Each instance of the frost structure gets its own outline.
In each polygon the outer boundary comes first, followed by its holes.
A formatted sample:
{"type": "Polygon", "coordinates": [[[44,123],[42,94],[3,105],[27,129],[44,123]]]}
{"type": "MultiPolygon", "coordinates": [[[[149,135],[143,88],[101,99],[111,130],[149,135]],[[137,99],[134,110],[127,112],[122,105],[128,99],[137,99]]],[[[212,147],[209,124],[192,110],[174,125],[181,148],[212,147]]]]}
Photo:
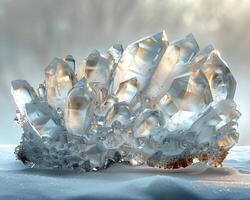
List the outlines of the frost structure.
{"type": "Polygon", "coordinates": [[[125,162],[134,165],[147,164],[154,167],[173,168],[185,167],[195,162],[207,163],[213,166],[220,167],[229,149],[237,143],[239,135],[236,131],[238,119],[240,115],[233,100],[236,86],[236,82],[226,64],[222,59],[218,51],[209,46],[200,51],[192,34],[185,35],[169,43],[164,31],[144,38],[131,44],[124,51],[121,45],[115,45],[110,48],[106,52],[95,50],[76,68],[73,56],[68,56],[64,59],[55,58],[45,70],[45,83],[40,85],[36,92],[25,80],[17,80],[12,82],[12,93],[18,109],[16,120],[22,127],[24,131],[21,143],[16,149],[17,158],[26,164],[43,168],[70,168],[88,171],[104,168],[115,162],[125,162]]]}

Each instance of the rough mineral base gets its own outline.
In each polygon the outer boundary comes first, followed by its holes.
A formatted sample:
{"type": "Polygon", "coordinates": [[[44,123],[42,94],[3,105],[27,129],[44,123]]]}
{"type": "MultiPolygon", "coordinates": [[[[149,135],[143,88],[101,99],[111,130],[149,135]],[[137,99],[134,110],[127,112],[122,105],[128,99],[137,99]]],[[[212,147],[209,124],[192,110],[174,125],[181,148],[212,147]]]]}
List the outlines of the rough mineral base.
{"type": "Polygon", "coordinates": [[[105,168],[116,162],[122,162],[134,165],[148,164],[149,166],[166,168],[170,169],[175,168],[186,167],[195,162],[202,162],[216,167],[220,167],[230,148],[237,143],[239,135],[236,130],[240,114],[233,99],[236,87],[236,82],[227,65],[218,52],[210,45],[201,50],[192,34],[184,35],[169,43],[165,30],[139,40],[129,45],[124,50],[121,44],[114,45],[106,51],[95,50],[80,64],[76,65],[74,58],[70,55],[63,59],[54,58],[45,70],[45,81],[35,91],[26,80],[18,80],[12,81],[12,92],[17,108],[16,121],[23,129],[22,141],[15,151],[17,158],[29,166],[43,168],[68,168],[89,171],[105,168]]]}

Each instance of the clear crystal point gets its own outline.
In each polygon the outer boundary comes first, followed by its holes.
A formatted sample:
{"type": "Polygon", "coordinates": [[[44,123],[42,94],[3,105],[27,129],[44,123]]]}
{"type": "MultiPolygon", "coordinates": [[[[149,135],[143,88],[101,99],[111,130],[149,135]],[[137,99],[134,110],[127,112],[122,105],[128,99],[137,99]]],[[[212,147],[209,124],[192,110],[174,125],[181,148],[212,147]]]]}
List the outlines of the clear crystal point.
{"type": "Polygon", "coordinates": [[[113,57],[105,54],[103,54],[97,50],[94,50],[87,58],[86,60],[84,69],[85,73],[85,77],[95,86],[99,89],[106,89],[108,92],[111,76],[111,71],[113,67],[114,63],[113,57]]]}
{"type": "Polygon", "coordinates": [[[113,91],[116,92],[122,82],[135,78],[136,78],[138,82],[138,90],[143,91],[147,87],[152,76],[157,66],[160,61],[163,54],[168,45],[168,41],[164,31],[159,33],[149,36],[131,44],[125,49],[120,61],[117,67],[116,72],[114,79],[114,86],[113,91]]]}
{"type": "Polygon", "coordinates": [[[38,98],[36,93],[35,91],[30,85],[27,81],[23,80],[16,80],[11,82],[11,92],[13,96],[18,109],[22,115],[25,115],[26,113],[25,105],[28,103],[30,103],[38,98]]]}
{"type": "Polygon", "coordinates": [[[91,120],[93,115],[93,106],[92,108],[94,94],[90,87],[85,78],[83,78],[75,84],[73,88],[70,90],[66,99],[65,118],[65,123],[67,130],[71,133],[79,135],[83,135],[86,134],[85,132],[90,125],[91,120]]]}
{"type": "Polygon", "coordinates": [[[67,96],[68,91],[72,88],[73,85],[75,80],[74,73],[72,69],[67,62],[66,63],[63,59],[55,58],[54,58],[47,68],[45,70],[45,87],[46,85],[48,103],[53,107],[56,109],[59,108],[63,110],[65,105],[65,100],[67,96]]]}
{"type": "Polygon", "coordinates": [[[164,123],[164,120],[163,120],[160,112],[159,111],[151,110],[147,109],[139,115],[135,122],[133,129],[134,129],[134,136],[137,137],[144,137],[155,134],[155,131],[159,130],[160,127],[163,127],[164,123]]]}
{"type": "Polygon", "coordinates": [[[208,81],[210,86],[214,101],[218,102],[219,101],[225,99],[233,99],[235,92],[236,86],[236,82],[225,62],[223,59],[222,60],[218,51],[215,50],[210,53],[208,58],[206,62],[203,66],[202,69],[207,78],[208,81]]]}

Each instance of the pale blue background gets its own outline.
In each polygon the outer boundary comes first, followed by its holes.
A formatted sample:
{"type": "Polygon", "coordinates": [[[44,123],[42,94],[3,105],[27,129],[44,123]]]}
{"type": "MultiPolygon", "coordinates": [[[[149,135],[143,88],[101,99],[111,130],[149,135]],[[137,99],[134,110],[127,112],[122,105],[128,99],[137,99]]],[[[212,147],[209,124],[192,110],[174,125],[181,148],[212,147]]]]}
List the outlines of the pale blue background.
{"type": "Polygon", "coordinates": [[[125,45],[146,35],[165,29],[170,40],[179,35],[192,32],[202,48],[206,43],[211,43],[220,50],[223,57],[228,63],[238,83],[236,98],[240,110],[243,114],[240,120],[239,132],[241,133],[240,145],[250,144],[249,130],[250,126],[250,90],[249,69],[250,57],[250,1],[235,0],[189,1],[155,1],[143,0],[139,1],[131,0],[122,1],[108,0],[68,1],[58,0],[53,1],[49,0],[36,1],[32,0],[0,0],[0,143],[17,143],[21,135],[21,130],[13,121],[15,114],[15,106],[10,93],[10,82],[14,79],[27,79],[34,87],[43,81],[43,70],[55,55],[61,57],[67,54],[73,54],[79,63],[94,48],[107,48],[114,43],[121,42],[125,45]]]}

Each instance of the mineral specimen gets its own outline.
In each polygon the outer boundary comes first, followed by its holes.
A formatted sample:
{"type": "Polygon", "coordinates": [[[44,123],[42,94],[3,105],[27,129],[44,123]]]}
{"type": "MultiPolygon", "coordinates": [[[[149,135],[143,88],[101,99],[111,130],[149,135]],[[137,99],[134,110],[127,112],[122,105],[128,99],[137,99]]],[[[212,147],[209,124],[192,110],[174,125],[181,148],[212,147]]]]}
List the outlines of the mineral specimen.
{"type": "Polygon", "coordinates": [[[63,59],[55,58],[45,70],[45,84],[40,84],[36,92],[25,80],[17,80],[12,82],[12,93],[18,109],[16,120],[22,127],[24,131],[21,142],[15,152],[19,160],[28,165],[43,168],[69,168],[87,171],[104,168],[115,162],[123,162],[135,165],[147,164],[154,167],[171,168],[185,167],[197,161],[217,167],[221,166],[230,148],[237,143],[239,135],[236,131],[237,121],[240,116],[233,99],[236,87],[236,82],[229,69],[217,50],[210,46],[200,50],[192,34],[185,35],[171,42],[168,41],[165,30],[142,39],[131,44],[125,49],[120,45],[114,45],[106,52],[95,50],[80,64],[76,66],[74,58],[70,55],[63,59]]]}

